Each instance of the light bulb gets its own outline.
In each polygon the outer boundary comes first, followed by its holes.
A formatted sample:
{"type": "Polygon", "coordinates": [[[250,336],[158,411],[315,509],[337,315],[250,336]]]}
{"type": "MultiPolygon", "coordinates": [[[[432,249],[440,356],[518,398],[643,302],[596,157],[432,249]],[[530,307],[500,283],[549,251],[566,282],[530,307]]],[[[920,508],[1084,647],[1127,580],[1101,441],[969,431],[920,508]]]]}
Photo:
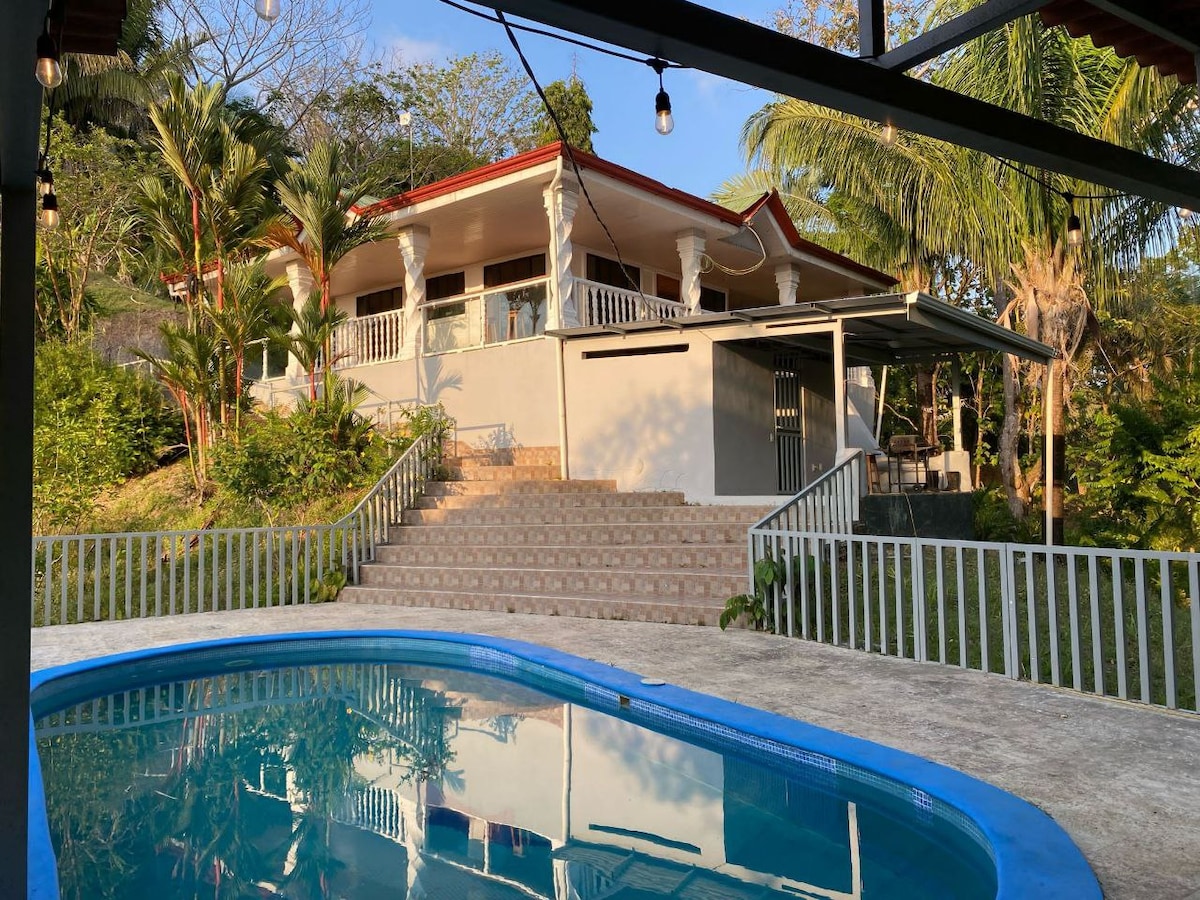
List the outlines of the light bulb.
{"type": "Polygon", "coordinates": [[[1186,208],[1178,208],[1177,213],[1179,218],[1184,221],[1189,220],[1193,213],[1192,209],[1186,208]]]}
{"type": "Polygon", "coordinates": [[[899,136],[899,129],[889,122],[883,125],[879,136],[880,141],[886,146],[894,145],[897,141],[899,136]]]}
{"type": "Polygon", "coordinates": [[[43,198],[42,221],[43,226],[49,229],[53,229],[58,226],[60,219],[56,195],[51,190],[43,198]]]}
{"type": "Polygon", "coordinates": [[[1077,247],[1083,243],[1083,233],[1080,220],[1077,215],[1072,213],[1068,218],[1067,229],[1067,240],[1069,245],[1077,247]]]}
{"type": "Polygon", "coordinates": [[[35,172],[38,178],[38,190],[39,196],[44,197],[48,194],[52,193],[54,188],[53,175],[46,167],[35,172]]]}
{"type": "Polygon", "coordinates": [[[256,0],[255,5],[255,11],[259,18],[269,23],[275,21],[281,13],[281,0],[256,0]]]}
{"type": "Polygon", "coordinates": [[[656,96],[656,113],[655,128],[658,133],[665,136],[673,131],[674,123],[670,100],[669,96],[665,90],[660,90],[656,96]]]}
{"type": "Polygon", "coordinates": [[[52,38],[48,33],[44,32],[37,40],[37,59],[35,74],[38,81],[44,88],[50,89],[57,88],[63,82],[63,74],[59,59],[58,50],[52,38]]]}

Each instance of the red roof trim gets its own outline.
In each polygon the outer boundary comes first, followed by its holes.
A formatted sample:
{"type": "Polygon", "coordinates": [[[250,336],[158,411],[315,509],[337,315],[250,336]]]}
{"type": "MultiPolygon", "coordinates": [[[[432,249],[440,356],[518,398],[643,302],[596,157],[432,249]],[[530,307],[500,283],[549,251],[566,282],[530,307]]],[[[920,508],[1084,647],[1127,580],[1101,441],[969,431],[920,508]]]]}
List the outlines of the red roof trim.
{"type": "MultiPolygon", "coordinates": [[[[861,264],[801,237],[776,191],[772,191],[743,212],[739,213],[655,180],[629,169],[578,149],[572,149],[571,154],[579,166],[737,227],[745,226],[765,205],[777,221],[789,243],[796,249],[844,268],[871,281],[890,285],[897,282],[892,276],[861,264]]],[[[378,216],[539,166],[549,161],[567,157],[567,150],[563,142],[557,142],[436,182],[413,191],[396,195],[365,207],[351,207],[357,215],[378,216]]]]}
{"type": "Polygon", "coordinates": [[[880,282],[889,286],[897,283],[898,279],[877,269],[861,264],[845,256],[806,239],[800,235],[783,202],[776,190],[772,190],[746,209],[742,214],[746,222],[750,221],[765,207],[781,227],[785,238],[792,247],[804,253],[824,260],[862,276],[873,282],[880,282]]]}

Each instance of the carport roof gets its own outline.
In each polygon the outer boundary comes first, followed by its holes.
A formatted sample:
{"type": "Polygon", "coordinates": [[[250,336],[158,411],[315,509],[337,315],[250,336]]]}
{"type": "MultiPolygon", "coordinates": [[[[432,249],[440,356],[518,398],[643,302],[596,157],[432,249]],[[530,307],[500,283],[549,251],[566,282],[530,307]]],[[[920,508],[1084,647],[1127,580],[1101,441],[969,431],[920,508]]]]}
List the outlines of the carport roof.
{"type": "Polygon", "coordinates": [[[812,340],[812,324],[841,322],[844,331],[847,362],[859,364],[899,364],[986,351],[1004,352],[1043,364],[1057,355],[1051,347],[922,293],[875,295],[716,313],[706,313],[670,320],[653,320],[571,328],[548,332],[568,340],[688,330],[698,328],[728,332],[727,339],[718,333],[714,340],[753,340],[780,346],[802,347],[812,340]]]}

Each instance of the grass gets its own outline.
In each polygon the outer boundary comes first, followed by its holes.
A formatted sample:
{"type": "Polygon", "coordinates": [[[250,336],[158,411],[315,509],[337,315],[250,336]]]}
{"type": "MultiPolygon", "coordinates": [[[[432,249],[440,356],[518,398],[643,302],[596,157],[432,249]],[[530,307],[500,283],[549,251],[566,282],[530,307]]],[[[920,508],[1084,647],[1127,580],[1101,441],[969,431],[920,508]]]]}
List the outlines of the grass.
{"type": "MultiPolygon", "coordinates": [[[[1119,559],[1115,567],[1111,556],[1087,558],[1053,555],[1033,549],[1015,554],[1009,572],[999,551],[926,546],[915,556],[909,543],[858,538],[834,542],[812,539],[797,541],[782,556],[790,560],[793,632],[818,640],[906,658],[918,658],[1000,674],[1011,668],[1022,679],[1186,709],[1197,710],[1194,605],[1200,574],[1196,563],[1183,560],[1137,564],[1129,558],[1119,559]],[[1004,660],[1005,630],[1015,635],[1016,660],[1004,660]],[[1146,601],[1140,609],[1137,602],[1139,582],[1146,601]]],[[[782,631],[787,631],[787,595],[781,591],[782,631]]]]}

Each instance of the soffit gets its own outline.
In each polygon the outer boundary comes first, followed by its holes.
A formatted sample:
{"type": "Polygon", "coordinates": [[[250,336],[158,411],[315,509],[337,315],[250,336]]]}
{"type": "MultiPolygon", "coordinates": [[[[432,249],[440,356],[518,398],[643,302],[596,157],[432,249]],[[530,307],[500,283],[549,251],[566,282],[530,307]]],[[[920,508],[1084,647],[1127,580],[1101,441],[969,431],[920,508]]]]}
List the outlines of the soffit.
{"type": "Polygon", "coordinates": [[[51,28],[61,52],[90,54],[111,56],[116,55],[123,22],[127,11],[126,0],[72,0],[68,3],[62,3],[61,23],[53,22],[51,28]]]}

